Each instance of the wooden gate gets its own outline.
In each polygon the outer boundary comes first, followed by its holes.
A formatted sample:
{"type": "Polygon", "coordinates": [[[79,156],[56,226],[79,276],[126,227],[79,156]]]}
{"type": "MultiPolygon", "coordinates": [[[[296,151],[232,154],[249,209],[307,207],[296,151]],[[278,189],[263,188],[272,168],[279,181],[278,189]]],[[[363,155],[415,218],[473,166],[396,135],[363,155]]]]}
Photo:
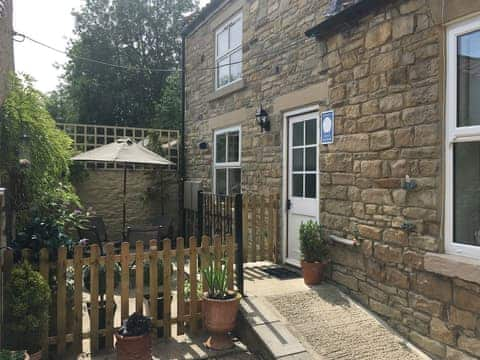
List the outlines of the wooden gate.
{"type": "MultiPolygon", "coordinates": [[[[212,238],[203,235],[200,245],[195,237],[189,238],[187,243],[183,238],[176,238],[176,249],[171,249],[171,241],[167,239],[163,240],[160,249],[156,240],[151,240],[147,251],[143,242],[137,241],[135,251],[131,251],[128,243],[122,243],[120,254],[115,254],[112,242],[105,246],[105,256],[101,256],[99,245],[93,245],[88,248],[79,245],[74,247],[72,254],[68,254],[66,247],[60,247],[55,261],[49,258],[48,249],[41,249],[39,256],[38,269],[44,278],[48,279],[56,305],[49,317],[56,319],[54,326],[50,326],[50,332],[45,327],[42,350],[44,355],[53,350],[60,358],[68,353],[77,355],[86,350],[83,340],[89,339],[91,353],[97,353],[100,347],[100,340],[105,343],[105,348],[109,350],[113,349],[114,333],[123,321],[134,311],[146,314],[145,295],[163,293],[163,309],[157,309],[157,296],[150,296],[149,314],[155,328],[163,330],[163,336],[169,339],[175,326],[177,335],[185,334],[187,326],[191,332],[195,333],[201,325],[201,298],[199,294],[207,287],[201,272],[212,261],[226,261],[229,289],[234,290],[234,270],[235,244],[232,236],[228,236],[223,244],[219,236],[212,238]],[[89,269],[90,293],[85,292],[82,274],[87,265],[89,269]],[[105,308],[105,328],[101,326],[100,308],[105,308]],[[163,281],[158,280],[158,267],[160,263],[163,268],[163,281]],[[69,297],[67,284],[69,280],[73,286],[73,295],[69,297]],[[105,289],[104,303],[99,299],[104,285],[105,289]],[[144,288],[145,281],[144,276],[149,276],[148,289],[144,288]],[[90,299],[88,315],[83,305],[90,299]],[[116,271],[120,267],[120,279],[116,282],[116,271]],[[120,316],[115,316],[115,310],[120,305],[120,316]],[[52,273],[56,276],[55,284],[52,284],[52,273]],[[101,277],[105,275],[105,285],[101,283],[101,277]],[[85,331],[85,326],[89,321],[89,331],[85,331]],[[172,316],[172,308],[177,313],[172,316]],[[148,272],[144,271],[148,265],[148,272]],[[69,320],[71,314],[73,319],[69,320]]],[[[14,254],[8,249],[5,253],[4,271],[7,278],[13,266],[14,254]]],[[[31,261],[33,255],[25,249],[22,254],[23,260],[31,261]]]]}

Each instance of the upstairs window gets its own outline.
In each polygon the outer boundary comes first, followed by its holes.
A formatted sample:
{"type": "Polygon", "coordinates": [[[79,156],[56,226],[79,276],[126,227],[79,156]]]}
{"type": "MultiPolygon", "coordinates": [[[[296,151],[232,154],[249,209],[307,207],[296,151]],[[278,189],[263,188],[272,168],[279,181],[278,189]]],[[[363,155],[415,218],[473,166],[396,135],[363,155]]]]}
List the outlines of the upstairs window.
{"type": "Polygon", "coordinates": [[[450,253],[466,256],[480,257],[480,18],[476,17],[450,26],[447,31],[447,79],[446,112],[447,149],[446,158],[446,207],[445,228],[446,250],[450,253]]]}
{"type": "Polygon", "coordinates": [[[241,132],[239,127],[234,127],[215,131],[214,139],[214,181],[215,193],[225,195],[233,195],[241,192],[241,132]]]}
{"type": "Polygon", "coordinates": [[[242,75],[242,32],[243,26],[241,13],[232,18],[221,26],[216,32],[215,49],[215,55],[216,73],[215,80],[217,89],[221,88],[241,79],[242,75]]]}

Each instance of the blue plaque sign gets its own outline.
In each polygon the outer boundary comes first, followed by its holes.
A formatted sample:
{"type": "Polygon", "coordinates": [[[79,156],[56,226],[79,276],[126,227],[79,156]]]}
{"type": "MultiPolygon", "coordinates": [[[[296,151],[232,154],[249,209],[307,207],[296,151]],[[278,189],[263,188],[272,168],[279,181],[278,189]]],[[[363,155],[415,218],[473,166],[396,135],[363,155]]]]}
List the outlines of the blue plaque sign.
{"type": "Polygon", "coordinates": [[[321,124],[320,128],[321,132],[321,143],[324,144],[332,144],[334,141],[334,112],[333,110],[329,110],[321,113],[321,124]]]}

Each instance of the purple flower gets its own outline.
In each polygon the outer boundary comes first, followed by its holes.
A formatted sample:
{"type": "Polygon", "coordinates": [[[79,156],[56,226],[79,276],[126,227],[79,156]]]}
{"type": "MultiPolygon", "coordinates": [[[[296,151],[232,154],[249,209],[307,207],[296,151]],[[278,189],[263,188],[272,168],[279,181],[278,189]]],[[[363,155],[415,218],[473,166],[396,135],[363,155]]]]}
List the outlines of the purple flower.
{"type": "Polygon", "coordinates": [[[88,244],[88,239],[86,238],[84,238],[80,240],[79,243],[81,246],[87,246],[88,244]]]}

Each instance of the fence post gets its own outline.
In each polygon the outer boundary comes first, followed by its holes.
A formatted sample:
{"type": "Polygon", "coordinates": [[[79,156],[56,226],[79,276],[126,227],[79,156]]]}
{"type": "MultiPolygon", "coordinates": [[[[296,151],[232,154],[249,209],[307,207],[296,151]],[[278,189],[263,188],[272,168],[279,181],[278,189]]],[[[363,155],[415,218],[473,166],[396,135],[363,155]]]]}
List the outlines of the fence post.
{"type": "Polygon", "coordinates": [[[203,212],[204,208],[203,203],[203,191],[199,190],[197,194],[197,239],[201,239],[201,236],[204,235],[203,232],[203,219],[204,215],[203,212]]]}
{"type": "Polygon", "coordinates": [[[240,293],[244,296],[243,259],[243,228],[242,203],[242,194],[237,194],[235,198],[235,234],[237,246],[236,257],[236,266],[235,268],[237,281],[237,285],[240,293]]]}

